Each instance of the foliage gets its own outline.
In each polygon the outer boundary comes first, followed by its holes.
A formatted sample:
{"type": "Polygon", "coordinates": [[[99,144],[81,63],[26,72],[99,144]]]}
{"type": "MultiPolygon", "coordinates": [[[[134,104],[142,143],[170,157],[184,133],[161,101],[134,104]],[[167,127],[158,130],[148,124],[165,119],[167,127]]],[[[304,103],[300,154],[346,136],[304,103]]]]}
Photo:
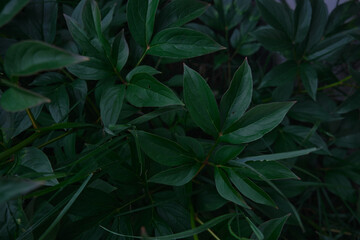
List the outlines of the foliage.
{"type": "Polygon", "coordinates": [[[110,0],[53,1],[37,0],[5,0],[0,5],[0,131],[0,239],[7,239],[315,239],[355,239],[360,237],[359,165],[360,149],[359,99],[360,63],[360,5],[358,1],[351,0],[339,5],[330,13],[323,0],[297,0],[293,9],[285,1],[265,0],[218,0],[202,2],[197,0],[110,0]]]}

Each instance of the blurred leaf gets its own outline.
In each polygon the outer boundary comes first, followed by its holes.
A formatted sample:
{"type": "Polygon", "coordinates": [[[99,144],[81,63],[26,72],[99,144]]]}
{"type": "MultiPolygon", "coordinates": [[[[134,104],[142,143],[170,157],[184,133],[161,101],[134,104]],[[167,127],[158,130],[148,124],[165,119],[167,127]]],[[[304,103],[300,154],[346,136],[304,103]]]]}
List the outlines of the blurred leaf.
{"type": "Polygon", "coordinates": [[[159,183],[162,184],[176,186],[181,186],[187,183],[192,180],[192,179],[196,174],[200,168],[200,164],[187,164],[181,166],[169,169],[156,174],[149,179],[149,182],[159,183]]]}
{"type": "Polygon", "coordinates": [[[336,139],[335,144],[336,146],[341,147],[352,149],[358,149],[360,146],[360,133],[358,132],[359,133],[354,133],[344,136],[340,137],[336,139]]]}
{"type": "Polygon", "coordinates": [[[298,43],[302,42],[305,39],[310,28],[311,21],[312,15],[312,8],[309,0],[297,0],[296,2],[295,17],[295,25],[296,29],[295,42],[298,43]]]}
{"type": "MultiPolygon", "coordinates": [[[[177,233],[170,235],[161,236],[153,237],[147,237],[147,239],[162,240],[166,240],[181,239],[193,236],[200,233],[205,231],[214,226],[228,219],[234,215],[232,214],[227,214],[215,218],[203,224],[202,225],[189,230],[177,233]]],[[[100,225],[100,227],[109,232],[116,235],[124,237],[129,237],[139,239],[143,239],[143,237],[132,236],[130,235],[126,235],[114,232],[100,225]]]]}
{"type": "Polygon", "coordinates": [[[205,2],[201,2],[196,0],[173,0],[167,4],[164,8],[162,8],[156,20],[157,29],[160,30],[171,27],[179,27],[203,14],[208,6],[205,2]]]}
{"type": "Polygon", "coordinates": [[[4,67],[6,72],[8,76],[25,76],[34,74],[41,71],[47,70],[51,70],[61,68],[73,64],[78,63],[89,60],[87,57],[72,54],[61,49],[48,44],[37,41],[27,40],[14,44],[7,50],[6,55],[4,61],[4,67]]]}
{"type": "Polygon", "coordinates": [[[212,39],[206,35],[200,32],[185,28],[170,28],[163,30],[155,35],[153,39],[150,44],[150,49],[146,52],[150,55],[162,57],[179,59],[190,58],[200,56],[214,52],[224,49],[225,48],[217,43],[212,39]]]}
{"type": "Polygon", "coordinates": [[[320,41],[324,34],[324,33],[328,18],[328,9],[324,1],[322,0],[313,0],[311,1],[312,11],[311,24],[308,36],[307,47],[308,51],[310,49],[316,44],[320,41]]]}
{"type": "Polygon", "coordinates": [[[246,203],[242,196],[241,197],[240,193],[235,190],[225,173],[224,173],[222,169],[215,167],[214,174],[216,188],[219,194],[224,198],[241,206],[245,208],[250,209],[250,208],[246,203]]]}
{"type": "Polygon", "coordinates": [[[180,100],[171,89],[166,86],[150,75],[145,73],[140,73],[133,76],[128,85],[126,93],[126,98],[129,102],[135,106],[140,107],[162,107],[172,105],[181,105],[183,104],[180,100]]]}
{"type": "Polygon", "coordinates": [[[257,140],[280,124],[286,114],[289,110],[294,104],[294,102],[280,102],[276,103],[272,103],[259,105],[251,109],[245,113],[243,117],[226,130],[220,139],[222,141],[234,144],[238,144],[245,143],[257,140]]]}
{"type": "Polygon", "coordinates": [[[213,136],[217,136],[220,129],[220,116],[216,101],[214,96],[210,88],[200,74],[185,65],[184,66],[184,98],[186,106],[194,122],[205,132],[213,136]]]}
{"type": "Polygon", "coordinates": [[[297,74],[297,64],[293,61],[287,61],[283,63],[272,68],[264,77],[259,87],[260,88],[272,86],[278,86],[283,85],[290,82],[292,83],[295,79],[297,74]]]}
{"type": "Polygon", "coordinates": [[[338,108],[337,112],[338,114],[342,114],[347,113],[356,109],[360,108],[360,91],[357,91],[357,92],[349,97],[343,102],[341,104],[338,108]]]}
{"type": "Polygon", "coordinates": [[[146,48],[150,42],[153,31],[156,13],[159,2],[159,0],[130,0],[127,5],[127,17],[129,29],[134,40],[141,46],[146,48]]]}
{"type": "Polygon", "coordinates": [[[294,36],[293,35],[294,30],[292,24],[293,20],[291,14],[287,8],[284,5],[273,0],[257,0],[257,5],[260,11],[262,16],[267,23],[273,27],[286,33],[290,37],[294,36]]]}
{"type": "Polygon", "coordinates": [[[0,16],[0,27],[1,27],[10,21],[17,13],[21,11],[22,8],[28,4],[29,0],[3,0],[5,1],[1,3],[0,16]]]}
{"type": "Polygon", "coordinates": [[[256,226],[248,217],[245,217],[246,221],[248,222],[250,226],[253,231],[254,235],[256,236],[258,240],[262,240],[264,239],[264,235],[263,234],[256,226]]]}
{"type": "Polygon", "coordinates": [[[274,51],[283,51],[288,50],[292,48],[291,40],[289,38],[286,34],[280,31],[269,26],[264,26],[259,28],[255,31],[251,33],[256,39],[258,41],[262,44],[262,46],[269,50],[274,51]]]}
{"type": "Polygon", "coordinates": [[[13,198],[18,197],[27,193],[41,186],[43,182],[37,182],[19,178],[11,177],[13,178],[7,178],[1,177],[0,180],[0,203],[6,202],[7,201],[13,198]]]}
{"type": "Polygon", "coordinates": [[[168,166],[178,166],[182,164],[192,162],[194,161],[189,153],[177,143],[165,138],[152,134],[142,131],[131,131],[132,135],[137,135],[139,139],[141,149],[153,160],[163,165],[168,166]]]}
{"type": "Polygon", "coordinates": [[[220,103],[220,113],[223,131],[224,131],[238,120],[244,113],[249,106],[251,102],[252,96],[252,78],[250,66],[249,67],[248,63],[246,59],[241,66],[237,69],[231,82],[230,86],[226,92],[223,96],[220,103]]]}
{"type": "Polygon", "coordinates": [[[14,86],[9,89],[2,94],[0,100],[0,105],[4,110],[12,112],[16,112],[25,110],[25,109],[33,107],[39,105],[43,103],[49,103],[50,101],[51,100],[47,98],[36,93],[17,86],[14,86]]]}

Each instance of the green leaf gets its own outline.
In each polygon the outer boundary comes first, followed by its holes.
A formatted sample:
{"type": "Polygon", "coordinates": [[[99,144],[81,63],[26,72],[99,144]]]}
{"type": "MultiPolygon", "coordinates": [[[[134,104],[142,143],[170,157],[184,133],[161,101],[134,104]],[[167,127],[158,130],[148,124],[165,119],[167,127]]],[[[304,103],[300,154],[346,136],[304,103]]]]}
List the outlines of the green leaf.
{"type": "Polygon", "coordinates": [[[166,113],[174,111],[181,110],[182,108],[183,107],[179,106],[174,105],[174,106],[163,107],[158,109],[154,111],[143,115],[135,119],[130,121],[129,124],[136,125],[138,125],[149,121],[166,113]]]}
{"type": "MultiPolygon", "coordinates": [[[[182,239],[193,236],[200,233],[205,231],[228,219],[234,215],[232,214],[227,214],[214,218],[207,222],[206,222],[200,226],[181,232],[170,235],[161,236],[153,237],[147,237],[147,239],[156,240],[165,240],[182,239]]],[[[143,239],[143,236],[138,236],[126,235],[119,233],[114,232],[100,225],[100,227],[109,232],[113,234],[118,236],[134,238],[139,239],[143,239]]]]}
{"type": "Polygon", "coordinates": [[[257,5],[260,11],[262,16],[267,23],[273,27],[277,29],[286,33],[290,38],[291,36],[292,38],[294,29],[293,29],[291,13],[284,5],[273,0],[257,0],[257,5]]]}
{"type": "Polygon", "coordinates": [[[264,26],[259,28],[255,31],[251,33],[255,38],[257,40],[267,49],[271,51],[283,51],[288,50],[292,48],[292,44],[290,38],[284,33],[280,31],[269,26],[264,26]]]}
{"type": "Polygon", "coordinates": [[[67,122],[69,111],[69,105],[70,107],[68,92],[67,94],[66,87],[63,85],[60,86],[51,93],[51,102],[48,107],[50,113],[52,117],[56,123],[63,122],[67,122]]]}
{"type": "Polygon", "coordinates": [[[246,145],[240,145],[242,146],[236,145],[225,145],[223,146],[222,146],[215,152],[214,157],[215,160],[214,160],[216,164],[224,164],[235,158],[244,150],[245,146],[246,145]]]}
{"type": "Polygon", "coordinates": [[[287,83],[292,82],[295,80],[297,73],[297,64],[293,61],[287,61],[283,63],[272,68],[264,77],[259,87],[261,88],[264,87],[275,86],[279,86],[287,83]]]}
{"type": "Polygon", "coordinates": [[[141,46],[146,48],[150,42],[153,31],[156,13],[158,4],[159,4],[159,0],[132,0],[128,1],[127,8],[127,17],[129,29],[134,40],[141,46]]]}
{"type": "Polygon", "coordinates": [[[116,124],[120,114],[122,108],[123,102],[125,95],[125,86],[123,85],[119,85],[115,86],[112,86],[103,91],[100,102],[100,110],[101,118],[105,127],[107,127],[110,125],[116,124]]]}
{"type": "Polygon", "coordinates": [[[137,135],[139,140],[141,149],[145,152],[145,154],[153,160],[163,165],[170,166],[178,166],[185,163],[194,162],[194,160],[185,149],[175,142],[165,138],[152,134],[142,131],[131,131],[132,135],[137,135]]]}
{"type": "Polygon", "coordinates": [[[137,107],[162,107],[172,105],[183,105],[183,104],[173,91],[169,88],[150,75],[145,73],[140,73],[133,76],[127,88],[126,99],[132,104],[137,107]]]}
{"type": "Polygon", "coordinates": [[[30,0],[4,0],[7,2],[2,2],[1,5],[2,9],[0,11],[0,27],[1,27],[10,21],[17,13],[21,11],[21,9],[27,5],[29,1],[30,0]]]}
{"type": "Polygon", "coordinates": [[[220,139],[222,141],[234,144],[238,144],[245,143],[257,140],[280,124],[283,119],[288,111],[293,106],[294,102],[279,102],[273,103],[259,105],[255,107],[250,110],[238,121],[229,128],[220,139]]]}
{"type": "Polygon", "coordinates": [[[316,101],[316,96],[318,84],[318,80],[316,71],[310,64],[304,63],[306,64],[301,64],[299,69],[300,71],[300,76],[305,89],[313,100],[316,101]]]}
{"type": "Polygon", "coordinates": [[[154,68],[150,66],[145,65],[141,65],[134,68],[128,73],[126,77],[126,81],[130,82],[133,76],[139,73],[146,73],[152,76],[158,74],[162,73],[161,72],[154,68]]]}
{"type": "Polygon", "coordinates": [[[342,114],[347,113],[356,109],[360,108],[360,92],[359,90],[349,97],[343,102],[341,104],[338,108],[337,113],[342,114]]]}
{"type": "Polygon", "coordinates": [[[192,180],[192,178],[196,175],[200,168],[200,164],[187,164],[181,166],[169,169],[156,174],[149,179],[150,182],[158,183],[168,185],[177,186],[181,186],[187,183],[192,180]]]}
{"type": "Polygon", "coordinates": [[[247,178],[245,177],[240,176],[240,174],[235,171],[231,169],[228,170],[229,177],[231,181],[239,191],[241,194],[255,202],[273,207],[277,207],[275,203],[268,194],[253,182],[247,178]]]}
{"type": "Polygon", "coordinates": [[[90,61],[88,61],[74,65],[69,66],[68,65],[67,70],[76,76],[81,79],[88,80],[95,80],[108,79],[114,76],[114,72],[112,68],[111,69],[111,65],[101,60],[94,58],[90,58],[90,61]]]}
{"type": "Polygon", "coordinates": [[[252,230],[254,234],[257,238],[258,240],[262,240],[264,239],[264,235],[263,234],[257,226],[247,217],[245,217],[246,221],[249,223],[250,227],[252,230]]]}
{"type": "Polygon", "coordinates": [[[219,131],[220,127],[220,116],[216,101],[213,93],[210,88],[200,74],[185,65],[184,66],[184,98],[186,106],[193,120],[202,130],[210,135],[214,136],[218,136],[219,131]]]}
{"type": "Polygon", "coordinates": [[[86,186],[89,181],[93,175],[92,172],[85,180],[78,189],[73,195],[69,201],[64,207],[59,214],[51,224],[40,237],[39,240],[41,240],[48,239],[46,238],[54,227],[57,226],[57,225],[67,212],[79,196],[86,186]]]}
{"type": "Polygon", "coordinates": [[[14,86],[7,90],[3,93],[0,99],[0,105],[4,110],[12,112],[22,111],[28,108],[30,108],[39,105],[43,103],[49,103],[50,99],[47,98],[36,93],[17,86],[14,86]]]}
{"type": "Polygon", "coordinates": [[[206,3],[195,0],[174,0],[169,3],[163,8],[161,9],[160,13],[157,18],[156,23],[157,29],[160,30],[171,27],[179,27],[192,20],[195,19],[204,13],[208,6],[206,3]]]}
{"type": "MultiPolygon", "coordinates": [[[[257,161],[250,161],[245,163],[260,173],[265,177],[270,180],[287,179],[295,179],[299,180],[299,177],[298,177],[288,168],[282,164],[278,162],[274,161],[261,161],[263,162],[257,161]]],[[[236,171],[243,176],[246,176],[252,179],[257,180],[261,180],[263,179],[245,167],[244,167],[243,163],[229,161],[229,165],[236,167],[236,171]]]]}
{"type": "Polygon", "coordinates": [[[310,28],[312,13],[312,8],[309,0],[297,0],[296,2],[295,17],[295,28],[296,26],[295,42],[298,43],[302,42],[305,39],[310,28]]]}
{"type": "Polygon", "coordinates": [[[43,182],[37,182],[19,178],[11,177],[13,178],[7,178],[1,177],[0,180],[0,203],[3,203],[13,198],[18,197],[27,193],[41,186],[43,182]]]}
{"type": "Polygon", "coordinates": [[[42,42],[30,40],[26,40],[12,45],[7,51],[5,56],[4,63],[4,69],[8,76],[26,76],[34,74],[41,71],[58,69],[69,65],[78,63],[89,60],[87,57],[72,54],[54,46],[42,42]]]}
{"type": "Polygon", "coordinates": [[[207,54],[224,49],[225,48],[217,43],[212,39],[206,35],[200,32],[185,28],[180,28],[176,27],[163,30],[155,35],[153,39],[150,44],[150,49],[146,52],[150,55],[169,58],[182,59],[195,57],[207,54]]]}
{"type": "Polygon", "coordinates": [[[224,198],[241,206],[245,208],[250,209],[250,208],[246,203],[242,196],[241,197],[240,193],[235,190],[225,173],[220,168],[216,167],[215,166],[214,175],[216,187],[216,188],[219,194],[224,198]]]}
{"type": "Polygon", "coordinates": [[[223,96],[220,103],[220,111],[222,126],[223,131],[236,122],[244,113],[249,106],[251,102],[252,96],[252,76],[250,67],[248,64],[247,60],[245,60],[235,73],[229,88],[223,96]]]}
{"type": "Polygon", "coordinates": [[[324,33],[328,18],[328,9],[324,1],[322,0],[313,0],[311,1],[312,11],[311,23],[308,38],[307,47],[308,51],[310,49],[320,41],[324,34],[324,33]]]}
{"type": "Polygon", "coordinates": [[[231,161],[231,164],[235,164],[235,166],[237,162],[242,163],[250,161],[274,161],[286,159],[293,158],[309,154],[309,153],[319,150],[316,148],[308,148],[308,149],[279,153],[270,154],[241,158],[231,161]]]}
{"type": "MultiPolygon", "coordinates": [[[[21,149],[17,156],[19,161],[20,165],[28,168],[38,173],[41,173],[45,177],[54,173],[50,162],[47,156],[40,150],[34,147],[28,147],[21,149]]],[[[45,185],[53,186],[59,183],[56,179],[52,179],[47,181],[45,185]]]]}
{"type": "Polygon", "coordinates": [[[290,214],[283,217],[270,220],[261,224],[259,227],[264,236],[264,240],[276,240],[279,238],[282,231],[284,225],[290,215],[290,214]]]}
{"type": "Polygon", "coordinates": [[[112,45],[112,56],[115,61],[116,65],[116,69],[119,73],[122,70],[126,63],[129,55],[129,50],[128,45],[124,36],[124,31],[121,32],[121,33],[116,36],[112,45]]]}

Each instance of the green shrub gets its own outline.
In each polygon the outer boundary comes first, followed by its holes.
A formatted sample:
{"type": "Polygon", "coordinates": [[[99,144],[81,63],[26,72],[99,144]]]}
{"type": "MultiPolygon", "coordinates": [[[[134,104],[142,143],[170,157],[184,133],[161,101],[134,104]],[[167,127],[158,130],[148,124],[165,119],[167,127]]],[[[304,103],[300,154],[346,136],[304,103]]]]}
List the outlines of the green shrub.
{"type": "Polygon", "coordinates": [[[263,0],[218,0],[203,2],[195,0],[62,1],[28,0],[8,0],[0,4],[0,84],[0,239],[301,239],[355,239],[359,237],[360,209],[359,191],[360,177],[359,70],[360,3],[354,0],[338,5],[330,14],[323,0],[298,0],[294,10],[285,1],[263,0]]]}

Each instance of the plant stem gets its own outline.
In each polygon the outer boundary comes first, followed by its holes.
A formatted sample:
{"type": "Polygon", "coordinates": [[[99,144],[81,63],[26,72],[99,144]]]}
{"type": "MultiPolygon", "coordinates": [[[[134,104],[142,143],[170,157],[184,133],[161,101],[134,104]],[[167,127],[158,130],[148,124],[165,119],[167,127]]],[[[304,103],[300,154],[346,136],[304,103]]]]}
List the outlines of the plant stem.
{"type": "Polygon", "coordinates": [[[49,141],[46,142],[36,147],[40,149],[41,148],[45,147],[47,145],[57,141],[70,134],[74,131],[70,130],[69,131],[61,135],[49,140],[49,141]]]}
{"type": "Polygon", "coordinates": [[[140,64],[143,60],[147,53],[150,48],[150,46],[147,46],[147,47],[143,54],[139,60],[136,65],[136,67],[140,65],[140,64]]]}
{"type": "MultiPolygon", "coordinates": [[[[190,217],[191,227],[192,229],[196,228],[195,218],[196,218],[193,206],[193,205],[190,201],[190,207],[189,205],[190,211],[190,217]]],[[[193,236],[194,240],[199,240],[198,236],[197,234],[193,234],[195,235],[193,236]]]]}
{"type": "MultiPolygon", "coordinates": [[[[208,228],[207,231],[217,240],[221,240],[212,230],[208,228]]],[[[198,217],[194,217],[196,218],[194,219],[202,225],[204,224],[198,217]]]]}
{"type": "Polygon", "coordinates": [[[5,151],[1,153],[0,154],[0,162],[12,155],[14,153],[18,151],[24,147],[25,147],[33,142],[42,135],[39,133],[34,133],[34,134],[24,140],[18,144],[5,151]]]}
{"type": "Polygon", "coordinates": [[[34,129],[38,129],[39,128],[32,113],[28,107],[26,110],[26,112],[32,124],[34,129]]]}

